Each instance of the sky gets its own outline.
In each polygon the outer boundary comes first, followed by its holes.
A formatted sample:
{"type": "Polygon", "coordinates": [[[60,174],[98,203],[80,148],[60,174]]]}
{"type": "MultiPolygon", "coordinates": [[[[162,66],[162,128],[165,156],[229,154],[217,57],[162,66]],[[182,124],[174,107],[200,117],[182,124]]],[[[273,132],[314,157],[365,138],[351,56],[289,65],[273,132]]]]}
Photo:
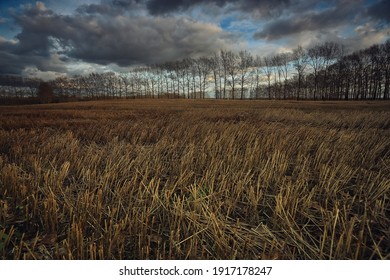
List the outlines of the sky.
{"type": "Polygon", "coordinates": [[[62,76],[70,76],[87,74],[91,72],[126,71],[135,66],[162,63],[190,57],[208,56],[222,49],[236,51],[246,49],[254,55],[267,56],[283,52],[288,52],[300,45],[306,48],[328,41],[342,43],[349,52],[368,47],[377,43],[381,43],[390,38],[390,0],[331,0],[327,1],[307,0],[126,0],[68,0],[64,1],[52,0],[33,1],[23,0],[0,0],[0,74],[11,74],[35,77],[47,80],[62,76]]]}

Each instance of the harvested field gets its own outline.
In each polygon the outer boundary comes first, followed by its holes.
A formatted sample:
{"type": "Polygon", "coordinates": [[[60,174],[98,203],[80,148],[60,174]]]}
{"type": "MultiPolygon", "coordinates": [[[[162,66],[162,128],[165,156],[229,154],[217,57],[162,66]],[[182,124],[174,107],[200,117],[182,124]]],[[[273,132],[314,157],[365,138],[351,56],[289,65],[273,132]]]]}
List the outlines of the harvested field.
{"type": "Polygon", "coordinates": [[[390,259],[390,102],[324,102],[140,99],[23,106],[0,106],[0,255],[2,259],[374,259],[390,259]]]}

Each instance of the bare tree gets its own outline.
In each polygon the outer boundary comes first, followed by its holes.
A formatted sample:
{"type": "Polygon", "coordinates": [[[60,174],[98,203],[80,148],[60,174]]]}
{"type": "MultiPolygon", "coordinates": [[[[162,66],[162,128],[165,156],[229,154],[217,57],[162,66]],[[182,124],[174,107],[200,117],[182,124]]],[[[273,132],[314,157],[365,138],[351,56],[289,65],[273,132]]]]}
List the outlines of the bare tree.
{"type": "Polygon", "coordinates": [[[206,57],[200,57],[198,60],[199,73],[200,87],[201,91],[200,89],[201,98],[205,99],[205,95],[207,86],[207,79],[209,74],[210,74],[212,67],[212,62],[210,58],[206,57]]]}
{"type": "MultiPolygon", "coordinates": [[[[184,73],[183,74],[183,85],[185,84],[187,91],[187,98],[191,98],[192,84],[191,85],[192,78],[192,74],[191,70],[192,66],[192,59],[188,58],[187,58],[182,61],[183,69],[184,73]]],[[[183,90],[184,92],[184,89],[183,90]]]]}
{"type": "Polygon", "coordinates": [[[381,49],[382,57],[383,57],[382,60],[384,64],[384,90],[383,99],[389,99],[390,81],[390,39],[383,44],[381,49]]]}
{"type": "Polygon", "coordinates": [[[239,64],[238,55],[237,55],[231,51],[227,51],[226,53],[227,71],[229,76],[228,83],[230,85],[231,89],[231,98],[234,99],[235,99],[235,88],[237,80],[237,76],[239,67],[239,64]]]}
{"type": "Polygon", "coordinates": [[[223,73],[223,98],[226,98],[226,90],[227,80],[229,65],[227,51],[221,50],[220,52],[220,56],[222,65],[223,73]]]}
{"type": "Polygon", "coordinates": [[[281,54],[277,54],[271,58],[274,72],[274,78],[275,82],[274,85],[276,98],[279,99],[281,98],[281,93],[280,95],[281,89],[281,80],[283,69],[283,65],[282,58],[281,54]]]}
{"type": "Polygon", "coordinates": [[[244,88],[245,82],[249,73],[249,68],[253,66],[253,58],[251,54],[248,51],[244,50],[245,51],[240,51],[238,55],[239,59],[238,68],[239,68],[240,76],[241,94],[239,98],[244,99],[244,88]]]}
{"type": "MultiPolygon", "coordinates": [[[[337,43],[333,42],[325,42],[321,47],[322,56],[324,57],[324,61],[325,65],[324,67],[325,71],[324,70],[325,75],[324,80],[327,81],[328,77],[328,73],[327,69],[328,69],[330,65],[337,63],[337,62],[342,56],[344,52],[344,50],[343,46],[337,43]]],[[[325,92],[322,92],[322,99],[326,98],[330,98],[329,90],[328,88],[329,84],[325,82],[324,86],[325,92]]]]}
{"type": "Polygon", "coordinates": [[[257,55],[255,59],[254,59],[255,77],[255,97],[257,100],[260,96],[260,79],[261,69],[263,66],[262,58],[261,57],[257,55]]]}
{"type": "Polygon", "coordinates": [[[273,65],[272,58],[268,57],[264,57],[264,72],[266,76],[268,84],[267,88],[268,90],[268,98],[271,99],[271,81],[273,65]]]}
{"type": "Polygon", "coordinates": [[[308,59],[308,62],[313,70],[314,80],[314,87],[313,98],[315,101],[317,97],[318,87],[318,78],[320,71],[322,71],[325,65],[325,58],[323,54],[323,46],[321,45],[316,45],[307,50],[308,59]]]}
{"type": "Polygon", "coordinates": [[[215,53],[210,59],[210,64],[214,82],[215,96],[216,99],[220,99],[221,98],[220,94],[221,96],[221,62],[220,57],[215,53]]]}
{"type": "Polygon", "coordinates": [[[291,57],[292,54],[290,53],[281,53],[280,56],[280,64],[282,75],[284,80],[283,91],[283,98],[286,99],[287,97],[287,91],[289,72],[289,65],[292,58],[291,57]]]}
{"type": "Polygon", "coordinates": [[[298,101],[299,100],[301,96],[302,83],[307,65],[307,56],[306,52],[303,48],[303,47],[299,45],[296,49],[294,49],[292,54],[293,64],[297,72],[297,78],[298,82],[297,89],[297,93],[296,97],[298,101]]]}

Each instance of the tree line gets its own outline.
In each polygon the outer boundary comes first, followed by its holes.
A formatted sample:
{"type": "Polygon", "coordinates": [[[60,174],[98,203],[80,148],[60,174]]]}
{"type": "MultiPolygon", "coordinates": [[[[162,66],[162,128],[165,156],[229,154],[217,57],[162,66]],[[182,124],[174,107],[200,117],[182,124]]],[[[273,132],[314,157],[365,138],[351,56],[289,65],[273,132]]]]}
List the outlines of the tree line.
{"type": "Polygon", "coordinates": [[[336,100],[389,99],[390,75],[390,39],[382,44],[377,44],[365,49],[346,54],[343,46],[333,42],[327,42],[305,49],[299,46],[291,51],[263,57],[258,55],[254,56],[246,50],[236,53],[232,51],[222,50],[207,57],[191,58],[134,68],[127,73],[93,73],[84,76],[60,77],[43,85],[41,80],[11,76],[0,76],[0,98],[26,98],[49,101],[55,100],[62,101],[69,100],[113,98],[181,98],[252,99],[289,99],[336,100]]]}

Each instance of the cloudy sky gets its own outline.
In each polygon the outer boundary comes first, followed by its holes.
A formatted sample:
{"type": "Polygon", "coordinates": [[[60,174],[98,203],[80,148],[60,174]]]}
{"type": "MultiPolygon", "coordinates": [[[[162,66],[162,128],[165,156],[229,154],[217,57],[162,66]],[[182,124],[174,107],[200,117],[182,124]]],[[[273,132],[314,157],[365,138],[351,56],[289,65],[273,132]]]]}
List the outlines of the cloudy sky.
{"type": "Polygon", "coordinates": [[[237,51],[243,49],[262,56],[288,51],[299,45],[306,47],[326,41],[336,41],[344,44],[349,51],[364,48],[376,43],[381,43],[390,37],[390,0],[331,0],[327,1],[309,0],[171,0],[69,0],[65,1],[51,0],[34,1],[22,0],[0,0],[0,74],[19,74],[39,77],[47,79],[62,75],[73,75],[112,70],[117,71],[125,71],[131,66],[164,62],[190,57],[209,55],[222,49],[237,51]]]}

